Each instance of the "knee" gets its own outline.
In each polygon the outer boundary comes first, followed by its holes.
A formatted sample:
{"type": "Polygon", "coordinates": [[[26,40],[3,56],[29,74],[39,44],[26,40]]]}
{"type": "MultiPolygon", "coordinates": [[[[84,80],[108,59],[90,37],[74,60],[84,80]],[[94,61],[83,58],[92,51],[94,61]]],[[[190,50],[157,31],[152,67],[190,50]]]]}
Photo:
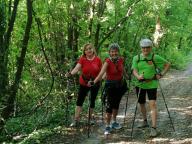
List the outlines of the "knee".
{"type": "Polygon", "coordinates": [[[156,103],[151,103],[150,106],[151,111],[152,110],[156,110],[157,108],[157,107],[156,103]]]}
{"type": "Polygon", "coordinates": [[[140,103],[140,108],[143,109],[145,108],[145,103],[140,103]]]}

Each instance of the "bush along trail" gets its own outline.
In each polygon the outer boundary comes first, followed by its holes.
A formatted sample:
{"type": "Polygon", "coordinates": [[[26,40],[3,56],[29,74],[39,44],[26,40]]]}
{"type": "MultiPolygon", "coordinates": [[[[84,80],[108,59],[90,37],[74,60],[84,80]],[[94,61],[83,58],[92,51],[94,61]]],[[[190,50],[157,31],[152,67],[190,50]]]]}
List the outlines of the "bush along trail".
{"type": "MultiPolygon", "coordinates": [[[[44,142],[53,143],[76,143],[89,144],[112,143],[150,143],[170,143],[185,144],[192,143],[192,64],[187,69],[183,71],[171,70],[167,73],[165,77],[160,80],[161,89],[158,89],[158,96],[157,101],[158,105],[158,119],[157,124],[158,136],[154,138],[149,137],[150,127],[142,129],[136,127],[143,121],[140,113],[138,105],[137,111],[135,115],[135,110],[137,101],[137,97],[134,90],[130,92],[128,100],[127,114],[124,116],[125,112],[127,97],[127,93],[122,99],[119,111],[118,120],[122,125],[122,129],[118,130],[113,130],[111,134],[106,137],[103,133],[105,127],[102,120],[102,114],[98,112],[96,119],[98,123],[94,126],[90,126],[90,130],[89,139],[87,136],[87,129],[86,125],[87,121],[85,117],[84,121],[79,128],[64,128],[60,127],[58,131],[56,130],[54,135],[49,136],[44,142]],[[135,123],[132,130],[132,126],[134,117],[135,116],[135,123]],[[163,91],[164,96],[165,97],[161,96],[163,91]],[[132,137],[130,136],[132,132],[132,137]]],[[[148,121],[150,125],[151,123],[150,116],[148,111],[148,121]]],[[[149,106],[147,109],[149,110],[149,106]]]]}

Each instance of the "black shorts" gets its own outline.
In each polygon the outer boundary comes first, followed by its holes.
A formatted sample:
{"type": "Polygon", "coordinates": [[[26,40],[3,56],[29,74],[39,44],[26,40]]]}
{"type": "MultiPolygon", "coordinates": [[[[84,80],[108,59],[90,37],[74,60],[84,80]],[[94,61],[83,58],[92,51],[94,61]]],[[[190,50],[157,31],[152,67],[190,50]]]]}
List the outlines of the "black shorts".
{"type": "Polygon", "coordinates": [[[95,107],[95,103],[96,97],[98,93],[100,86],[100,84],[97,84],[92,87],[91,88],[86,86],[80,85],[79,89],[78,96],[76,104],[78,106],[82,106],[85,100],[85,98],[90,90],[91,94],[90,101],[90,107],[93,108],[95,107]]]}
{"type": "Polygon", "coordinates": [[[146,103],[146,93],[148,95],[148,99],[151,100],[156,100],[157,98],[157,88],[149,89],[144,89],[137,87],[136,86],[136,91],[137,97],[139,94],[139,98],[138,101],[141,105],[142,104],[146,103]]]}

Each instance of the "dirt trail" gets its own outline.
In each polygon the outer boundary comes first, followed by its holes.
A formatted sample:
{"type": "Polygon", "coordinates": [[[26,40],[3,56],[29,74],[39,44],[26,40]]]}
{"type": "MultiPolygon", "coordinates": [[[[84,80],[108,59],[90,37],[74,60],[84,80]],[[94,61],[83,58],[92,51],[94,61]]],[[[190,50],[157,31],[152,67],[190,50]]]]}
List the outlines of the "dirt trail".
{"type": "MultiPolygon", "coordinates": [[[[155,138],[149,138],[150,128],[142,130],[137,128],[137,126],[142,120],[139,110],[137,112],[134,129],[133,130],[133,137],[131,140],[131,130],[134,113],[137,99],[133,91],[130,95],[128,101],[128,105],[127,114],[125,118],[125,124],[124,121],[124,114],[126,101],[126,97],[122,98],[121,106],[119,111],[118,120],[122,123],[123,127],[122,129],[117,131],[113,131],[111,135],[106,139],[103,135],[103,127],[105,126],[99,128],[95,128],[92,132],[90,138],[86,139],[81,142],[83,144],[92,144],[109,143],[130,144],[128,143],[134,144],[145,143],[154,144],[159,143],[168,144],[166,143],[175,144],[192,144],[192,64],[184,71],[179,71],[173,70],[168,73],[160,82],[163,92],[165,96],[166,103],[172,119],[174,125],[175,131],[173,130],[167,110],[161,94],[161,89],[158,90],[158,101],[157,99],[158,107],[158,124],[157,124],[159,135],[155,138]]],[[[150,116],[148,112],[148,119],[150,122],[150,116]]]]}
{"type": "MultiPolygon", "coordinates": [[[[155,138],[149,138],[150,127],[143,130],[136,127],[142,120],[139,110],[137,112],[134,129],[133,130],[133,138],[131,138],[131,131],[135,108],[137,100],[134,91],[129,95],[128,104],[127,114],[125,118],[125,124],[124,121],[124,114],[127,95],[123,97],[120,107],[119,111],[118,120],[122,124],[123,128],[117,131],[113,131],[111,135],[106,139],[103,134],[104,125],[101,120],[101,114],[98,114],[97,121],[97,126],[91,127],[90,136],[91,137],[87,138],[87,129],[85,125],[81,127],[76,129],[67,128],[63,127],[57,129],[59,130],[53,135],[48,138],[43,142],[48,143],[54,143],[77,144],[132,144],[145,144],[143,143],[152,144],[192,144],[192,64],[187,67],[187,70],[181,71],[171,70],[160,82],[171,117],[175,128],[175,133],[173,130],[165,104],[162,97],[160,89],[158,89],[158,97],[157,101],[158,105],[158,120],[157,129],[160,134],[155,138]]],[[[148,111],[148,119],[151,123],[149,113],[148,111]]]]}

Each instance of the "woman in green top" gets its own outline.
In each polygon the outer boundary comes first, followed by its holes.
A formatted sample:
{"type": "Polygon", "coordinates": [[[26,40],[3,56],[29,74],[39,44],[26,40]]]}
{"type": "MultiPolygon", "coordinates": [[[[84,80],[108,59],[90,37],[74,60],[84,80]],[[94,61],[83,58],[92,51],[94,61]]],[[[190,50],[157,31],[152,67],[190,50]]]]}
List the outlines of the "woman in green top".
{"type": "Polygon", "coordinates": [[[152,53],[152,41],[149,39],[143,39],[140,41],[140,45],[142,53],[138,55],[133,58],[132,66],[133,74],[137,79],[136,86],[136,91],[138,96],[139,96],[138,100],[143,117],[143,124],[139,127],[141,128],[148,127],[147,117],[145,104],[146,102],[146,93],[148,96],[150,109],[151,111],[151,115],[152,123],[150,136],[153,137],[157,136],[156,126],[157,116],[157,107],[156,103],[157,93],[158,81],[168,70],[170,66],[170,63],[166,60],[158,55],[152,53]]]}

